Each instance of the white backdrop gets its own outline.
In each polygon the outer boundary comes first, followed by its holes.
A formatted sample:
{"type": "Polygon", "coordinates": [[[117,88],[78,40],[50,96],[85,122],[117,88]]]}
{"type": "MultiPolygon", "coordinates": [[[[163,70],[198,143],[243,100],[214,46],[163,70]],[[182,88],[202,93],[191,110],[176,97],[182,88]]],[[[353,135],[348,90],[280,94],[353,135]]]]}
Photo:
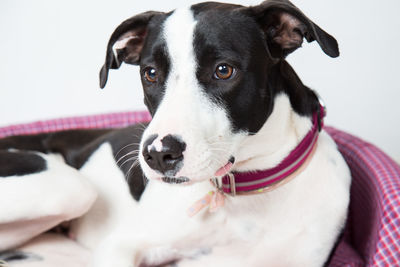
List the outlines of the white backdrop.
{"type": "MultiPolygon", "coordinates": [[[[145,1],[126,0],[96,1],[66,0],[62,1],[44,0],[0,0],[0,126],[37,120],[76,115],[83,115],[117,111],[144,109],[142,92],[136,67],[124,65],[119,71],[111,71],[108,86],[103,90],[98,89],[98,72],[104,60],[105,50],[109,35],[121,21],[137,13],[148,10],[168,10],[197,1],[180,0],[170,1],[161,0],[145,1]]],[[[342,56],[334,60],[323,54],[316,44],[305,44],[288,59],[305,83],[319,92],[328,106],[327,124],[346,130],[376,144],[396,159],[400,161],[400,103],[399,64],[400,56],[400,20],[398,16],[400,1],[396,0],[375,1],[319,0],[292,0],[311,19],[338,40],[342,56]]],[[[235,0],[230,2],[245,4],[256,4],[260,1],[235,0]]]]}

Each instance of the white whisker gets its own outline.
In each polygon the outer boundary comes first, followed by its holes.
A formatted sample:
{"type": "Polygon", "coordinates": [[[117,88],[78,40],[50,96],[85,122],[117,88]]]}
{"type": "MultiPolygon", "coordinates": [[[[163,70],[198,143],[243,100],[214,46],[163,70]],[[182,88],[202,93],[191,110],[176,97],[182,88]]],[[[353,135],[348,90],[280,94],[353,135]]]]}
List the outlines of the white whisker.
{"type": "Polygon", "coordinates": [[[119,158],[116,162],[118,165],[119,163],[119,162],[128,156],[135,155],[133,156],[138,157],[139,150],[135,150],[131,151],[127,153],[123,156],[119,158]]]}
{"type": "Polygon", "coordinates": [[[137,157],[134,157],[127,159],[118,167],[122,168],[122,166],[126,164],[128,162],[134,161],[134,162],[138,161],[138,158],[137,157]]]}
{"type": "Polygon", "coordinates": [[[125,179],[128,183],[131,175],[131,173],[134,167],[136,167],[139,163],[139,161],[137,160],[135,160],[130,167],[127,172],[125,176],[125,179]]]}
{"type": "Polygon", "coordinates": [[[123,147],[115,154],[114,158],[118,158],[117,157],[122,150],[128,147],[133,146],[139,146],[139,143],[131,143],[123,147]]]}

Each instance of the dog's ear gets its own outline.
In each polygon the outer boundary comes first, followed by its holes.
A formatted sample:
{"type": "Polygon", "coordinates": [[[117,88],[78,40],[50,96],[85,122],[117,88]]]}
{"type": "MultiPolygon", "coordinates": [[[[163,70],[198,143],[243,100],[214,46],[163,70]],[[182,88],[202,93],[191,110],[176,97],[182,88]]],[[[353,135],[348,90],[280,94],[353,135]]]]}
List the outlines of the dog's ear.
{"type": "Polygon", "coordinates": [[[111,36],[107,46],[106,58],[103,66],[100,71],[100,87],[104,88],[107,82],[109,69],[118,69],[123,62],[130,64],[137,65],[140,59],[140,55],[147,35],[147,27],[151,19],[156,15],[162,12],[147,11],[149,12],[142,13],[128,19],[120,24],[115,30],[111,36]]]}
{"type": "Polygon", "coordinates": [[[301,46],[304,38],[309,42],[316,40],[324,52],[331,57],[335,57],[339,56],[338,44],[334,37],[333,37],[327,33],[309,19],[295,6],[289,0],[268,0],[258,5],[249,8],[251,14],[259,24],[265,35],[271,55],[275,58],[283,58],[301,46]]]}

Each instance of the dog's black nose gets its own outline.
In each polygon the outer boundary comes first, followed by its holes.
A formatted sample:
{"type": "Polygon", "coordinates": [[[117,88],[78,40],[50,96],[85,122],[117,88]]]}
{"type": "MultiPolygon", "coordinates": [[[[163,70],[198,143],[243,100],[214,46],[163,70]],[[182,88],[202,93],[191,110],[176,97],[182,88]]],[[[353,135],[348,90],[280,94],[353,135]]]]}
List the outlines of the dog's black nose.
{"type": "Polygon", "coordinates": [[[171,135],[166,135],[161,141],[162,146],[160,151],[157,150],[155,146],[152,146],[153,141],[158,137],[154,136],[149,137],[144,144],[142,154],[148,166],[154,170],[158,171],[165,175],[170,176],[174,176],[179,170],[183,161],[183,153],[186,148],[186,144],[178,137],[171,135]]]}

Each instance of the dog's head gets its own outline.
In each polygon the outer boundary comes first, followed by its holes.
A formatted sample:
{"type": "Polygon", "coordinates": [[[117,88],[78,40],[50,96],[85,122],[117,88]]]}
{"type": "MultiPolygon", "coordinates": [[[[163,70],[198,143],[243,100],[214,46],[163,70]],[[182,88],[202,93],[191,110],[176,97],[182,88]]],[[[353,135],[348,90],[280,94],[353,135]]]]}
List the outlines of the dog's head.
{"type": "Polygon", "coordinates": [[[274,105],[274,98],[281,91],[290,94],[291,103],[294,110],[301,115],[309,115],[318,108],[317,100],[311,90],[303,86],[293,71],[283,58],[301,46],[304,37],[308,42],[316,40],[324,52],[333,58],[339,55],[337,41],[311,21],[298,9],[288,1],[268,0],[257,6],[249,7],[211,2],[197,4],[188,8],[180,9],[167,13],[151,12],[142,13],[123,22],[112,35],[108,44],[105,64],[100,71],[100,87],[104,87],[107,80],[109,69],[117,69],[123,62],[140,66],[145,102],[153,118],[143,135],[139,155],[140,162],[145,175],[150,179],[161,179],[167,182],[194,182],[204,180],[224,173],[233,163],[241,143],[250,136],[256,135],[269,118],[274,105]],[[296,98],[305,98],[299,102],[296,98]]]}

